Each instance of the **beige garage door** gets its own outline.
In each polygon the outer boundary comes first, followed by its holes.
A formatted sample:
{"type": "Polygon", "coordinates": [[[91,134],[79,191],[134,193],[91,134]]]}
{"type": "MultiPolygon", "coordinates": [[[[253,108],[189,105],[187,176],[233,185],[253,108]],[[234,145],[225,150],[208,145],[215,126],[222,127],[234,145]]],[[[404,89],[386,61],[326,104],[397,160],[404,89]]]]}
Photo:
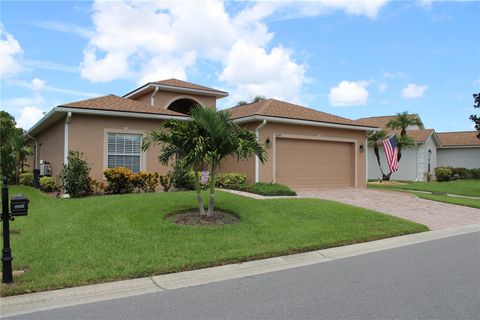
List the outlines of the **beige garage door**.
{"type": "Polygon", "coordinates": [[[354,154],[354,143],[284,138],[277,138],[276,143],[276,182],[290,186],[298,189],[307,188],[330,187],[351,187],[355,185],[355,174],[354,167],[355,163],[354,154]]]}

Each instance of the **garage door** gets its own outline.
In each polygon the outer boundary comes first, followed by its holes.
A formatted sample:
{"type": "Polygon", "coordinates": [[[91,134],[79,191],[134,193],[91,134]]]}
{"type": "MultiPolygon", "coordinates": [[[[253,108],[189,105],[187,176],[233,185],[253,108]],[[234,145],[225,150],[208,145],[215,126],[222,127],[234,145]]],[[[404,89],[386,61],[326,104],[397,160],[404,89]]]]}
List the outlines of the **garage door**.
{"type": "Polygon", "coordinates": [[[355,185],[355,172],[354,167],[355,163],[353,143],[339,142],[284,138],[277,138],[276,143],[276,182],[290,186],[298,189],[307,188],[330,187],[351,187],[355,185]]]}

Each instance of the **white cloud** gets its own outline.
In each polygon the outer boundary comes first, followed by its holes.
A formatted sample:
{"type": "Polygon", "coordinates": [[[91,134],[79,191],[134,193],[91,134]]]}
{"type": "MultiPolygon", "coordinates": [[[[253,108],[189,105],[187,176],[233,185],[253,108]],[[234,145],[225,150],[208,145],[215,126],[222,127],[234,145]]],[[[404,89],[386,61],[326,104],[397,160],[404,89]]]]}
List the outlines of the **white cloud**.
{"type": "Polygon", "coordinates": [[[41,90],[45,87],[45,81],[42,80],[37,78],[34,78],[31,83],[32,89],[36,91],[41,90]]]}
{"type": "Polygon", "coordinates": [[[388,89],[388,85],[385,83],[380,83],[378,87],[378,89],[380,92],[384,92],[388,89]]]}
{"type": "Polygon", "coordinates": [[[369,81],[364,81],[352,82],[344,80],[340,82],[338,86],[331,88],[329,95],[330,104],[333,106],[345,106],[364,105],[367,103],[369,94],[366,88],[369,85],[369,81]]]}
{"type": "Polygon", "coordinates": [[[35,123],[43,117],[43,110],[35,107],[25,107],[20,111],[20,116],[17,120],[17,127],[20,127],[27,130],[28,129],[32,127],[35,123]]]}
{"type": "Polygon", "coordinates": [[[269,53],[264,49],[251,44],[248,44],[243,41],[238,41],[231,49],[225,61],[225,67],[219,79],[236,85],[236,92],[232,97],[232,101],[247,100],[253,96],[260,95],[295,102],[301,101],[299,95],[301,87],[305,80],[305,66],[294,62],[291,56],[291,51],[282,47],[275,47],[269,53]]]}
{"type": "Polygon", "coordinates": [[[418,98],[422,97],[427,89],[427,86],[423,85],[409,84],[402,90],[402,96],[407,99],[418,98]]]}
{"type": "Polygon", "coordinates": [[[86,28],[72,24],[68,23],[53,21],[42,21],[38,22],[31,22],[30,24],[37,27],[49,30],[66,33],[71,33],[79,36],[83,38],[89,38],[93,36],[93,32],[86,28]]]}
{"type": "Polygon", "coordinates": [[[84,59],[80,66],[82,77],[93,82],[106,82],[122,78],[131,78],[144,82],[173,77],[187,80],[189,70],[194,68],[199,61],[208,61],[221,66],[220,76],[228,88],[233,88],[232,97],[244,97],[260,93],[271,96],[281,96],[286,99],[298,101],[302,85],[305,81],[306,68],[303,64],[295,62],[292,51],[280,45],[270,48],[269,44],[274,36],[265,22],[266,18],[286,17],[292,12],[298,16],[308,16],[328,13],[337,10],[342,10],[348,14],[361,15],[374,18],[388,0],[376,0],[363,2],[342,0],[338,1],[323,0],[314,2],[297,2],[291,1],[243,3],[244,8],[234,13],[227,12],[223,2],[154,2],[94,1],[92,18],[94,26],[94,33],[84,50],[84,59]],[[248,48],[248,52],[239,53],[240,47],[248,48]],[[246,62],[245,55],[252,59],[246,62]]]}
{"type": "Polygon", "coordinates": [[[23,51],[18,41],[11,34],[6,31],[0,22],[0,76],[4,77],[18,73],[23,69],[19,60],[23,52],[23,51]]]}

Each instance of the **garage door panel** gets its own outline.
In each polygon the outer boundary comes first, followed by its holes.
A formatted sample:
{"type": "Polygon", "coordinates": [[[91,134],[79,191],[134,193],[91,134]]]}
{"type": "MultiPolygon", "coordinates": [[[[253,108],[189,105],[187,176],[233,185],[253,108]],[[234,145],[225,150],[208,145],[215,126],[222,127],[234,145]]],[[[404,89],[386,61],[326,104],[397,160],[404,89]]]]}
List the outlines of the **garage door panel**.
{"type": "Polygon", "coordinates": [[[276,145],[276,182],[298,188],[308,188],[332,186],[339,187],[354,186],[354,148],[352,143],[315,140],[288,139],[277,138],[276,145]]]}

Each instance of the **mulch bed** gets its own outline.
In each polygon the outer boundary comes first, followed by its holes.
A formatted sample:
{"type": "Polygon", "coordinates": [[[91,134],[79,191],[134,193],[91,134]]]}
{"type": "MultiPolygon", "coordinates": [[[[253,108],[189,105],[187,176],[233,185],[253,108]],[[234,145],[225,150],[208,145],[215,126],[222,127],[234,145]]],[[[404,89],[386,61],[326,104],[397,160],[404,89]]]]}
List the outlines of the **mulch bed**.
{"type": "Polygon", "coordinates": [[[173,223],[181,225],[202,226],[215,226],[231,224],[239,222],[239,218],[232,214],[220,211],[214,211],[213,216],[209,217],[205,216],[201,216],[197,211],[189,211],[187,212],[175,213],[168,216],[167,220],[173,223]]]}

